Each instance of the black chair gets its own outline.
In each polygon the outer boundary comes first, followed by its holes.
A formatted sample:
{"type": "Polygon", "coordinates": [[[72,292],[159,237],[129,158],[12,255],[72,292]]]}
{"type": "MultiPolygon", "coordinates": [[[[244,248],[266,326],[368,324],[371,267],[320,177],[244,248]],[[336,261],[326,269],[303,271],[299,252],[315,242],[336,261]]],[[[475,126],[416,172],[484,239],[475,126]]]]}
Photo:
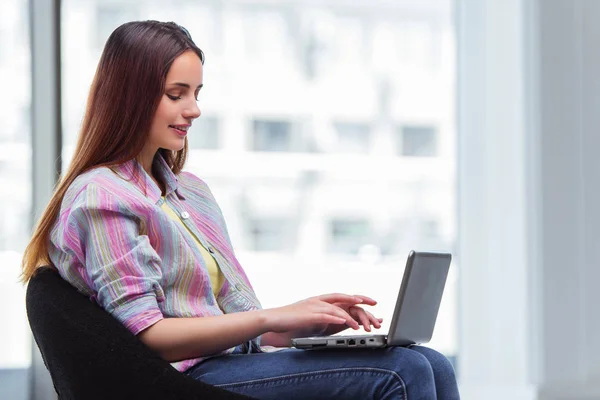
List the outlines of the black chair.
{"type": "Polygon", "coordinates": [[[41,268],[28,284],[26,295],[26,305],[29,323],[45,364],[49,371],[56,391],[60,399],[243,399],[247,398],[193,379],[179,372],[145,345],[119,322],[60,277],[56,271],[50,268],[41,268]]]}

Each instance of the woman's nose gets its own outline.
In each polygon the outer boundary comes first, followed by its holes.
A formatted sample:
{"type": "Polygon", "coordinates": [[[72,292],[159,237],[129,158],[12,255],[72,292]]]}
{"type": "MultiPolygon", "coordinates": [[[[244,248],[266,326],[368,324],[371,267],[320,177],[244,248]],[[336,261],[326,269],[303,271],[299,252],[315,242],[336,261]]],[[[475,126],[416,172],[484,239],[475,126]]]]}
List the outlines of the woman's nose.
{"type": "Polygon", "coordinates": [[[195,119],[201,116],[201,112],[197,103],[197,102],[194,101],[190,107],[186,109],[183,116],[187,119],[195,119]]]}

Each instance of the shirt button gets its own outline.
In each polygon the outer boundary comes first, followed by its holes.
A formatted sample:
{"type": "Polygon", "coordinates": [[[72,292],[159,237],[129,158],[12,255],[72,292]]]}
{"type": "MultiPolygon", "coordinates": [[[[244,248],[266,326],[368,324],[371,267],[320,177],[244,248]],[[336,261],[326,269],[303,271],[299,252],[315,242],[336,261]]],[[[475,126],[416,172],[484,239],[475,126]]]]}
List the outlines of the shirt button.
{"type": "Polygon", "coordinates": [[[235,288],[239,291],[241,291],[243,289],[243,285],[239,283],[238,282],[235,286],[235,288]]]}
{"type": "Polygon", "coordinates": [[[184,219],[190,218],[188,217],[190,216],[188,212],[185,211],[181,213],[181,217],[184,219]]]}
{"type": "Polygon", "coordinates": [[[213,253],[215,252],[213,247],[209,246],[208,249],[208,250],[211,254],[215,254],[213,253]]]}

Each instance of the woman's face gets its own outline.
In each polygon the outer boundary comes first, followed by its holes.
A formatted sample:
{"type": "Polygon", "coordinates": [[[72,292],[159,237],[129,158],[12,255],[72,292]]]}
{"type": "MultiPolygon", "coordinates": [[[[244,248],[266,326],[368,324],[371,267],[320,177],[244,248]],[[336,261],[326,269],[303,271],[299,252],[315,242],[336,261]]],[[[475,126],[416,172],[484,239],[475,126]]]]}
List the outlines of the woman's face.
{"type": "Polygon", "coordinates": [[[181,150],[184,146],[186,134],[193,121],[201,115],[197,102],[198,93],[203,85],[203,70],[201,61],[197,54],[189,49],[174,60],[168,72],[166,79],[165,91],[162,97],[152,122],[147,145],[153,154],[160,148],[175,151],[181,150]]]}

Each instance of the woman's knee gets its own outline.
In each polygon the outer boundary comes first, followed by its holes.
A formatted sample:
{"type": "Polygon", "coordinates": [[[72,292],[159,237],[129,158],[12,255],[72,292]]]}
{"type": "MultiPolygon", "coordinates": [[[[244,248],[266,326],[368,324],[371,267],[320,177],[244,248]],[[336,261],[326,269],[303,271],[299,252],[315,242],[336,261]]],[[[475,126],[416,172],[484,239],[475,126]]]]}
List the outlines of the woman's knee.
{"type": "Polygon", "coordinates": [[[436,376],[440,374],[449,378],[455,379],[455,373],[454,368],[450,361],[444,355],[437,351],[433,349],[426,347],[418,346],[414,346],[409,349],[422,354],[428,361],[433,371],[436,376]]]}
{"type": "Polygon", "coordinates": [[[396,372],[400,375],[405,383],[408,397],[412,399],[426,399],[435,398],[436,394],[436,390],[434,372],[429,361],[425,356],[421,354],[402,347],[397,347],[392,349],[395,355],[396,372]]]}
{"type": "Polygon", "coordinates": [[[458,386],[454,369],[449,360],[442,354],[430,348],[416,346],[411,348],[414,352],[422,355],[427,359],[430,364],[434,374],[434,379],[438,398],[451,399],[459,399],[460,397],[458,386]]]}

